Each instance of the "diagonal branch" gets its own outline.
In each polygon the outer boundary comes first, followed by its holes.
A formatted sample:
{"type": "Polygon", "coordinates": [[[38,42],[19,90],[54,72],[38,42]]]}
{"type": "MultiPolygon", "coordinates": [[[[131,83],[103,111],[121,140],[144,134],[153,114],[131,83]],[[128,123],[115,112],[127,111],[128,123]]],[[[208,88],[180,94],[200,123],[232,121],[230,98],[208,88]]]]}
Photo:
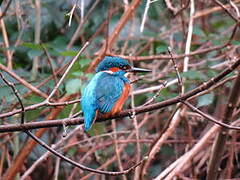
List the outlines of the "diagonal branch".
{"type": "MultiPolygon", "coordinates": [[[[181,97],[177,97],[160,102],[146,106],[141,106],[134,109],[135,110],[131,109],[122,111],[116,115],[110,117],[106,119],[107,118],[103,118],[96,120],[99,122],[104,121],[115,118],[120,118],[129,116],[130,113],[134,111],[138,114],[146,112],[151,111],[165,107],[178,103],[191,97],[211,87],[221,80],[235,69],[240,65],[240,57],[238,57],[236,61],[231,65],[215,77],[206,82],[203,83],[196,88],[184,94],[183,93],[181,97]]],[[[26,123],[23,125],[1,125],[0,128],[0,132],[7,132],[20,131],[39,128],[53,127],[57,126],[61,126],[65,123],[67,126],[72,125],[82,124],[83,122],[83,118],[64,118],[66,119],[48,121],[46,122],[38,122],[26,123]]]]}
{"type": "MultiPolygon", "coordinates": [[[[94,169],[87,167],[68,158],[55,150],[42,141],[42,140],[28,130],[24,130],[25,133],[29,136],[36,142],[46,149],[51,152],[58,157],[79,168],[83,170],[84,170],[100,174],[110,175],[114,175],[114,176],[118,175],[127,174],[141,164],[145,159],[145,158],[138,162],[138,163],[131,167],[126,170],[121,171],[117,172],[106,171],[94,169]]],[[[5,79],[3,75],[0,72],[0,76],[3,80],[12,90],[19,101],[21,105],[22,110],[22,114],[21,123],[20,125],[24,125],[24,114],[25,112],[24,107],[18,92],[14,85],[15,84],[13,84],[5,79]]],[[[5,176],[6,179],[8,179],[13,176],[14,175],[10,173],[6,173],[5,176]]]]}
{"type": "MultiPolygon", "coordinates": [[[[221,128],[214,142],[212,151],[208,168],[207,176],[207,180],[213,180],[217,179],[218,173],[218,168],[221,162],[222,157],[224,149],[228,135],[228,129],[226,128],[221,128]]],[[[222,120],[222,123],[227,123],[231,122],[233,114],[233,112],[238,102],[240,95],[240,71],[238,71],[238,75],[232,88],[231,92],[229,96],[228,103],[227,101],[226,106],[222,120]]]]}
{"type": "Polygon", "coordinates": [[[47,98],[48,96],[48,95],[38,89],[26,81],[22,78],[20,77],[12,71],[8,69],[8,68],[1,64],[0,65],[0,70],[7,72],[7,73],[22,84],[36,94],[42,97],[47,98]]]}
{"type": "MultiPolygon", "coordinates": [[[[109,38],[107,44],[108,42],[108,47],[112,47],[118,36],[120,32],[124,26],[129,20],[130,18],[137,8],[141,1],[139,0],[133,0],[131,4],[130,4],[128,8],[124,13],[119,21],[119,22],[116,27],[114,31],[109,38]]],[[[87,71],[89,72],[93,70],[95,67],[105,55],[105,50],[105,46],[103,46],[100,50],[100,52],[98,56],[93,60],[89,67],[87,71]]]]}
{"type": "Polygon", "coordinates": [[[133,166],[129,168],[126,170],[121,171],[117,172],[106,171],[94,169],[87,167],[68,158],[47,145],[47,144],[42,141],[29,131],[26,131],[27,134],[33,139],[37,142],[43,147],[54,154],[55,155],[63,160],[64,160],[73,165],[76,167],[80,168],[80,169],[96,173],[101,174],[117,176],[117,175],[121,175],[129,173],[131,171],[141,164],[145,159],[145,158],[143,159],[139,162],[133,166]]]}

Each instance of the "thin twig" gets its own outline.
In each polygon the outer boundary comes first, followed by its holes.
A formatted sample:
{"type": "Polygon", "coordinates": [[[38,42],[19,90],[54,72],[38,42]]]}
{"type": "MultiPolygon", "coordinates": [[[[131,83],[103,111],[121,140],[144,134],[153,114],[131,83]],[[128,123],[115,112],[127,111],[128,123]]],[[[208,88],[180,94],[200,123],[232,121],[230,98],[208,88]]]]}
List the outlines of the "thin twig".
{"type": "Polygon", "coordinates": [[[229,10],[230,9],[226,9],[228,8],[220,2],[221,1],[215,0],[213,1],[220,6],[227,14],[229,14],[230,17],[237,23],[239,23],[240,22],[237,16],[236,18],[235,15],[232,14],[229,10]]]}
{"type": "Polygon", "coordinates": [[[171,0],[165,0],[165,2],[167,6],[167,8],[171,10],[173,13],[174,14],[176,14],[178,10],[176,9],[178,8],[176,8],[172,5],[171,0]]]}
{"type": "Polygon", "coordinates": [[[79,52],[77,54],[73,59],[68,67],[62,76],[58,83],[54,88],[50,95],[47,97],[46,101],[49,101],[51,98],[55,93],[60,85],[63,81],[67,74],[69,72],[73,65],[78,59],[78,58],[87,47],[89,44],[89,42],[86,42],[79,52]]]}
{"type": "Polygon", "coordinates": [[[167,60],[172,58],[177,59],[181,59],[187,57],[196,56],[194,55],[199,55],[213,51],[219,50],[225,48],[229,45],[230,45],[232,41],[234,38],[239,26],[239,22],[234,25],[234,28],[231,34],[229,39],[227,40],[225,44],[222,45],[212,46],[208,48],[201,49],[191,52],[183,54],[177,55],[176,55],[172,57],[169,55],[160,54],[160,55],[142,56],[125,56],[117,54],[108,54],[114,56],[118,56],[128,60],[136,61],[140,61],[155,60],[155,59],[160,60],[167,60]]]}
{"type": "MultiPolygon", "coordinates": [[[[51,152],[47,151],[32,164],[31,167],[28,168],[21,177],[21,179],[19,180],[25,180],[27,176],[29,176],[34,170],[35,169],[36,169],[38,165],[48,157],[51,155],[51,152]]],[[[54,144],[51,145],[52,148],[57,149],[66,141],[74,135],[78,131],[81,129],[81,126],[76,126],[75,129],[74,129],[69,133],[68,133],[66,137],[63,137],[54,144]]]]}
{"type": "MultiPolygon", "coordinates": [[[[227,139],[228,135],[228,129],[230,128],[221,128],[214,142],[212,151],[208,168],[207,175],[207,180],[213,180],[217,179],[218,175],[218,169],[220,165],[222,159],[221,158],[223,154],[224,150],[223,152],[227,139]]],[[[225,107],[224,114],[222,119],[222,123],[227,123],[231,122],[234,110],[238,102],[240,95],[240,73],[238,70],[238,75],[232,88],[230,94],[228,98],[228,101],[225,107]]]]}
{"type": "Polygon", "coordinates": [[[144,12],[141,24],[140,28],[140,32],[143,32],[145,23],[146,21],[148,9],[149,9],[151,0],[147,0],[144,12]]]}
{"type": "Polygon", "coordinates": [[[75,9],[77,5],[76,6],[77,1],[73,6],[70,12],[65,15],[69,16],[69,21],[68,25],[70,28],[71,24],[73,15],[75,9]]]}
{"type": "Polygon", "coordinates": [[[8,3],[2,13],[0,17],[0,20],[5,16],[8,9],[9,8],[12,1],[13,0],[9,0],[8,3]]]}
{"type": "Polygon", "coordinates": [[[88,11],[88,12],[85,16],[83,21],[81,21],[81,22],[78,26],[71,39],[67,46],[66,50],[67,48],[67,50],[71,48],[80,35],[80,31],[81,31],[84,24],[88,19],[96,7],[100,1],[101,0],[98,0],[94,1],[94,3],[88,11]]]}
{"type": "Polygon", "coordinates": [[[175,62],[172,54],[172,50],[171,47],[168,47],[168,51],[171,57],[172,62],[174,66],[175,71],[176,71],[178,82],[178,84],[180,95],[182,94],[182,90],[181,92],[183,84],[182,81],[182,79],[179,72],[178,68],[175,62]]]}
{"type": "MultiPolygon", "coordinates": [[[[87,167],[72,160],[66,157],[55,150],[42,141],[42,140],[33,134],[28,130],[24,130],[24,132],[34,140],[40,145],[46,149],[51,152],[58,157],[79,168],[83,170],[84,170],[96,173],[108,175],[120,175],[129,173],[131,171],[141,164],[145,159],[142,160],[138,162],[138,163],[126,170],[118,172],[114,172],[108,171],[97,170],[87,167]]],[[[12,83],[8,82],[0,72],[0,75],[4,82],[11,88],[18,99],[20,103],[22,108],[22,112],[21,125],[24,125],[24,114],[25,112],[23,104],[17,90],[12,83]]]]}
{"type": "Polygon", "coordinates": [[[212,137],[218,131],[220,127],[216,125],[215,125],[206,133],[204,135],[200,140],[198,140],[197,144],[194,145],[192,149],[180,157],[175,161],[171,164],[154,179],[155,180],[169,179],[173,179],[178,173],[182,172],[186,169],[185,165],[193,159],[201,150],[207,146],[209,141],[212,137]]]}
{"type": "MultiPolygon", "coordinates": [[[[6,56],[7,62],[7,66],[9,70],[12,70],[13,65],[12,60],[12,58],[11,51],[8,49],[10,45],[9,44],[9,40],[5,24],[4,19],[0,19],[0,24],[2,32],[4,47],[5,45],[6,50],[4,51],[6,56]]],[[[1,8],[0,10],[0,16],[1,14],[1,8]]]]}
{"type": "Polygon", "coordinates": [[[18,81],[23,85],[29,89],[36,94],[42,97],[46,98],[49,96],[32,85],[22,78],[17,75],[17,74],[10,70],[5,66],[1,64],[0,65],[0,70],[2,70],[6,72],[11,76],[18,81]]]}
{"type": "Polygon", "coordinates": [[[40,44],[44,51],[47,57],[47,60],[49,64],[53,74],[53,78],[56,86],[57,82],[57,75],[54,69],[53,65],[53,61],[45,46],[41,43],[40,44]]]}
{"type": "Polygon", "coordinates": [[[240,13],[238,8],[235,3],[231,0],[229,0],[230,4],[235,10],[238,18],[240,18],[240,13]]]}
{"type": "Polygon", "coordinates": [[[228,129],[236,130],[240,130],[240,127],[229,125],[225,123],[222,122],[222,121],[215,118],[203,112],[197,108],[195,107],[187,101],[180,101],[194,112],[196,112],[206,119],[211,121],[216,124],[217,124],[222,127],[224,127],[228,129]]]}
{"type": "MultiPolygon", "coordinates": [[[[116,120],[114,120],[112,121],[113,133],[113,138],[115,151],[116,155],[117,161],[120,171],[123,171],[123,167],[122,162],[120,157],[119,146],[117,140],[117,131],[116,124],[116,120]]],[[[123,180],[127,180],[127,179],[126,175],[121,176],[123,177],[123,180]]]]}
{"type": "Polygon", "coordinates": [[[40,139],[38,138],[33,134],[29,131],[26,131],[27,135],[28,135],[37,142],[43,147],[54,154],[55,155],[63,160],[64,160],[73,165],[76,167],[80,168],[80,169],[96,173],[100,174],[111,175],[115,176],[129,173],[131,171],[141,164],[145,159],[144,159],[137,163],[133,166],[123,171],[116,172],[106,171],[98,170],[87,167],[81,164],[74,161],[73,161],[65,156],[61,154],[52,148],[50,147],[40,139]]]}
{"type": "MultiPolygon", "coordinates": [[[[35,18],[34,35],[34,42],[35,44],[39,44],[40,43],[41,33],[41,1],[39,0],[35,0],[35,18]]],[[[31,71],[32,75],[31,78],[32,80],[36,80],[37,76],[38,76],[39,60],[39,56],[35,56],[33,59],[32,63],[32,67],[31,71]]]]}
{"type": "MultiPolygon", "coordinates": [[[[143,107],[137,107],[134,109],[136,113],[137,114],[146,112],[165,107],[181,102],[181,100],[186,100],[191,97],[203,91],[208,89],[217,83],[230,73],[240,65],[240,57],[238,57],[235,62],[215,77],[210,79],[209,81],[203,83],[196,88],[184,94],[183,93],[181,97],[177,97],[167,100],[153,104],[143,107]]],[[[44,122],[40,122],[24,123],[26,124],[20,126],[18,125],[8,125],[0,126],[0,132],[5,132],[20,131],[30,129],[49,127],[62,126],[64,121],[68,122],[67,123],[66,125],[73,125],[80,124],[83,122],[83,118],[71,118],[73,119],[65,118],[67,119],[56,120],[44,122]]],[[[129,110],[121,111],[121,112],[115,115],[108,118],[109,119],[110,119],[129,116],[129,115],[133,110],[131,109],[129,110]]],[[[99,119],[96,121],[105,121],[108,119],[101,118],[103,119],[99,119]]]]}
{"type": "MultiPolygon", "coordinates": [[[[135,105],[134,96],[132,92],[131,95],[131,107],[133,110],[133,113],[132,111],[131,117],[133,121],[133,123],[135,130],[136,142],[137,140],[136,145],[136,158],[138,162],[140,159],[141,149],[139,141],[140,137],[139,138],[139,133],[138,124],[137,120],[136,113],[134,110],[135,109],[135,105]]],[[[140,171],[140,167],[138,167],[135,169],[134,176],[134,180],[138,180],[139,179],[140,171]]],[[[133,89],[132,90],[133,92],[133,89]]]]}
{"type": "Polygon", "coordinates": [[[24,119],[25,109],[21,100],[20,95],[15,87],[13,83],[10,82],[3,76],[1,72],[0,71],[0,76],[5,83],[11,88],[18,100],[20,104],[21,108],[21,121],[20,121],[22,125],[24,123],[24,119]]]}
{"type": "MultiPolygon", "coordinates": [[[[109,38],[108,43],[108,47],[112,47],[114,43],[117,39],[119,34],[122,29],[130,19],[130,18],[137,8],[141,1],[139,0],[133,0],[129,6],[128,10],[126,10],[118,22],[114,31],[109,38]]],[[[105,54],[104,55],[105,50],[105,46],[104,46],[100,49],[99,53],[100,52],[98,56],[94,59],[90,65],[87,70],[87,72],[91,72],[95,67],[102,59],[105,54]]]]}
{"type": "Polygon", "coordinates": [[[188,0],[186,4],[180,9],[175,13],[175,18],[177,16],[185,10],[189,5],[190,4],[190,0],[188,0]]]}

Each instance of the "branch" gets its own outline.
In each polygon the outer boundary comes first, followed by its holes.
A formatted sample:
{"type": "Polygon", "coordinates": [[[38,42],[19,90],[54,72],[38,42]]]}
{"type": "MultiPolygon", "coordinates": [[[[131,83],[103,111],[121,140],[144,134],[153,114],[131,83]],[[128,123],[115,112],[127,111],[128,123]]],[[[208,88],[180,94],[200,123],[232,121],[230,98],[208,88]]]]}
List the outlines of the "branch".
{"type": "MultiPolygon", "coordinates": [[[[4,49],[4,53],[6,57],[7,61],[7,67],[10,69],[12,69],[13,64],[12,59],[11,51],[9,49],[10,45],[9,44],[9,40],[7,31],[6,26],[4,20],[5,19],[0,19],[0,25],[2,33],[3,39],[3,43],[5,47],[6,51],[4,49]]],[[[1,8],[0,10],[0,15],[1,13],[1,8]]]]}
{"type": "Polygon", "coordinates": [[[2,13],[0,17],[0,20],[5,16],[8,9],[9,8],[12,1],[13,0],[9,0],[8,3],[2,13]]]}
{"type": "Polygon", "coordinates": [[[18,100],[21,106],[21,121],[20,121],[22,125],[24,122],[24,116],[25,110],[19,94],[15,87],[13,83],[10,82],[6,79],[5,78],[2,74],[0,71],[0,76],[5,83],[11,88],[18,100]]]}
{"type": "MultiPolygon", "coordinates": [[[[48,97],[48,95],[44,95],[44,96],[46,99],[46,100],[42,102],[25,108],[26,111],[38,108],[39,107],[47,105],[61,105],[61,103],[59,104],[55,104],[50,102],[50,100],[57,90],[60,85],[63,81],[69,71],[73,65],[77,60],[80,55],[86,48],[89,44],[89,42],[86,42],[77,54],[73,59],[67,68],[59,81],[52,91],[48,97]]],[[[0,115],[0,118],[13,115],[14,114],[21,112],[21,110],[15,110],[17,111],[7,113],[0,115]]],[[[26,82],[28,86],[26,87],[32,87],[36,90],[34,91],[39,91],[38,89],[34,87],[30,84],[28,84],[25,80],[21,79],[21,81],[19,80],[23,85],[26,82]]],[[[0,63],[0,68],[1,70],[1,66],[10,74],[11,72],[14,76],[13,72],[10,71],[2,65],[0,63]]]]}
{"type": "MultiPolygon", "coordinates": [[[[129,116],[130,113],[134,111],[138,114],[158,109],[178,103],[191,97],[209,88],[214,85],[221,80],[227,75],[230,73],[240,65],[240,57],[238,57],[236,61],[231,65],[215,77],[206,82],[203,83],[196,88],[184,94],[180,97],[176,97],[171,99],[160,102],[146,106],[142,107],[138,107],[134,109],[130,109],[122,111],[119,113],[106,119],[107,118],[101,118],[97,120],[99,122],[104,121],[115,118],[120,118],[124,117],[129,116]]],[[[38,122],[26,123],[23,125],[14,125],[16,124],[8,125],[1,125],[0,128],[0,132],[7,132],[20,131],[39,128],[45,128],[50,127],[61,126],[64,124],[68,125],[66,126],[73,125],[82,124],[83,122],[83,118],[64,118],[66,119],[48,121],[44,122],[38,122]]]]}
{"type": "Polygon", "coordinates": [[[240,127],[232,126],[234,125],[229,125],[220,121],[209,115],[201,111],[197,108],[190,104],[189,102],[185,101],[180,101],[194,112],[196,112],[206,119],[211,121],[216,124],[217,124],[222,127],[224,127],[228,129],[236,130],[240,130],[240,127]]]}
{"type": "Polygon", "coordinates": [[[115,56],[118,56],[128,60],[136,61],[140,61],[155,60],[155,59],[162,60],[166,60],[174,58],[175,59],[183,59],[181,58],[189,57],[206,53],[213,51],[219,50],[224,48],[231,44],[232,41],[238,29],[240,22],[239,22],[234,25],[234,28],[230,36],[230,37],[225,44],[216,46],[211,46],[211,47],[198,50],[192,52],[179,55],[176,55],[172,57],[171,55],[166,55],[162,54],[158,55],[144,56],[127,56],[115,54],[111,53],[107,55],[115,56]]]}
{"type": "MultiPolygon", "coordinates": [[[[39,0],[35,0],[35,5],[34,3],[35,11],[35,17],[34,34],[34,42],[35,44],[39,44],[40,43],[41,31],[41,1],[39,0]]],[[[31,75],[31,80],[36,80],[37,76],[38,76],[39,62],[39,56],[35,56],[33,59],[31,73],[32,77],[31,75]]]]}
{"type": "Polygon", "coordinates": [[[63,155],[58,152],[52,148],[50,147],[40,139],[38,138],[33,134],[29,131],[26,131],[27,136],[28,135],[37,142],[43,147],[54,154],[55,155],[63,160],[64,160],[73,165],[76,167],[80,168],[80,169],[96,173],[101,174],[117,176],[117,175],[121,175],[129,173],[131,171],[141,164],[145,159],[145,158],[143,159],[139,162],[133,166],[129,168],[126,170],[121,171],[117,172],[106,171],[94,169],[87,167],[70,159],[63,155]]]}
{"type": "MultiPolygon", "coordinates": [[[[141,1],[139,0],[133,0],[129,7],[124,13],[119,21],[119,22],[111,35],[108,40],[108,47],[112,47],[114,42],[115,42],[120,32],[124,26],[129,20],[132,15],[137,8],[141,1]]],[[[105,56],[105,46],[102,46],[102,47],[99,54],[92,62],[89,67],[87,71],[89,72],[93,70],[98,63],[102,60],[103,56],[105,56]]]]}
{"type": "Polygon", "coordinates": [[[61,78],[58,83],[54,88],[50,95],[47,97],[46,101],[49,101],[51,98],[55,93],[60,85],[63,81],[67,74],[70,70],[75,62],[76,62],[78,58],[81,54],[86,48],[89,44],[89,42],[86,42],[79,52],[78,53],[71,62],[70,64],[61,78]]]}
{"type": "Polygon", "coordinates": [[[85,16],[83,20],[78,26],[76,31],[74,33],[66,49],[69,50],[71,48],[72,48],[73,45],[80,35],[80,32],[83,28],[83,26],[90,16],[100,1],[101,0],[98,0],[94,1],[94,3],[88,11],[88,12],[85,16]]]}
{"type": "Polygon", "coordinates": [[[32,85],[22,78],[20,77],[12,71],[11,71],[6,67],[4,65],[0,64],[0,70],[7,72],[7,73],[22,84],[27,88],[29,89],[36,94],[42,97],[46,98],[49,96],[32,85]]]}
{"type": "MultiPolygon", "coordinates": [[[[218,168],[221,162],[221,158],[223,154],[224,149],[228,135],[227,130],[226,128],[221,128],[219,132],[218,133],[217,137],[215,140],[212,151],[208,168],[207,175],[207,180],[213,180],[217,179],[218,173],[218,168]]],[[[233,112],[238,102],[240,95],[240,72],[239,70],[237,79],[236,79],[231,91],[224,113],[222,121],[222,123],[227,123],[231,122],[232,118],[233,112]]]]}
{"type": "Polygon", "coordinates": [[[240,21],[237,16],[236,18],[235,15],[232,14],[229,10],[230,9],[226,9],[228,8],[220,2],[221,1],[215,0],[213,1],[220,6],[228,15],[229,13],[229,15],[232,19],[236,21],[236,23],[239,23],[240,21]]]}
{"type": "MultiPolygon", "coordinates": [[[[43,147],[54,154],[55,155],[63,160],[64,160],[73,165],[83,170],[84,170],[100,174],[110,175],[114,175],[114,176],[118,175],[127,174],[141,164],[146,158],[144,158],[136,164],[126,170],[121,171],[117,172],[106,171],[94,169],[87,167],[68,158],[63,155],[52,148],[50,147],[39,138],[32,133],[28,130],[24,130],[25,133],[29,136],[35,141],[43,147]]],[[[0,74],[0,75],[3,80],[12,90],[18,99],[21,105],[22,109],[22,113],[21,124],[19,125],[24,125],[24,114],[25,112],[24,107],[17,90],[13,84],[7,81],[1,73],[0,74]]],[[[10,177],[7,175],[13,176],[12,174],[6,172],[5,177],[7,179],[10,177]]]]}

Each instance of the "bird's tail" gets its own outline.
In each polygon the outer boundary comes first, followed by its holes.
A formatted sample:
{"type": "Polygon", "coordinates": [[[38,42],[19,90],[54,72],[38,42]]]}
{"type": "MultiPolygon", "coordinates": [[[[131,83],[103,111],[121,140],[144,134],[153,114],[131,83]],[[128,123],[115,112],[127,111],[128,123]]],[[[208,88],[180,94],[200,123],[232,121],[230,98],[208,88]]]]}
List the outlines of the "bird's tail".
{"type": "Polygon", "coordinates": [[[95,121],[97,117],[96,112],[96,110],[91,110],[93,111],[88,111],[88,112],[84,114],[84,127],[85,131],[89,131],[95,121]]]}

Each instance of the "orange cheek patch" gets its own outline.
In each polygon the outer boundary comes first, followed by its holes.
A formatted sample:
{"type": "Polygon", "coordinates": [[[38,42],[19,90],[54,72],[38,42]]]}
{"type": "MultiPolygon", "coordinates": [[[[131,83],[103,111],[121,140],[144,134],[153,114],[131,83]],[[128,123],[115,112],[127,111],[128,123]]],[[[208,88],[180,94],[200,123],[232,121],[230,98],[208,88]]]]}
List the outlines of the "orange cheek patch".
{"type": "Polygon", "coordinates": [[[108,69],[113,72],[116,72],[120,70],[119,68],[115,67],[108,69]]]}

